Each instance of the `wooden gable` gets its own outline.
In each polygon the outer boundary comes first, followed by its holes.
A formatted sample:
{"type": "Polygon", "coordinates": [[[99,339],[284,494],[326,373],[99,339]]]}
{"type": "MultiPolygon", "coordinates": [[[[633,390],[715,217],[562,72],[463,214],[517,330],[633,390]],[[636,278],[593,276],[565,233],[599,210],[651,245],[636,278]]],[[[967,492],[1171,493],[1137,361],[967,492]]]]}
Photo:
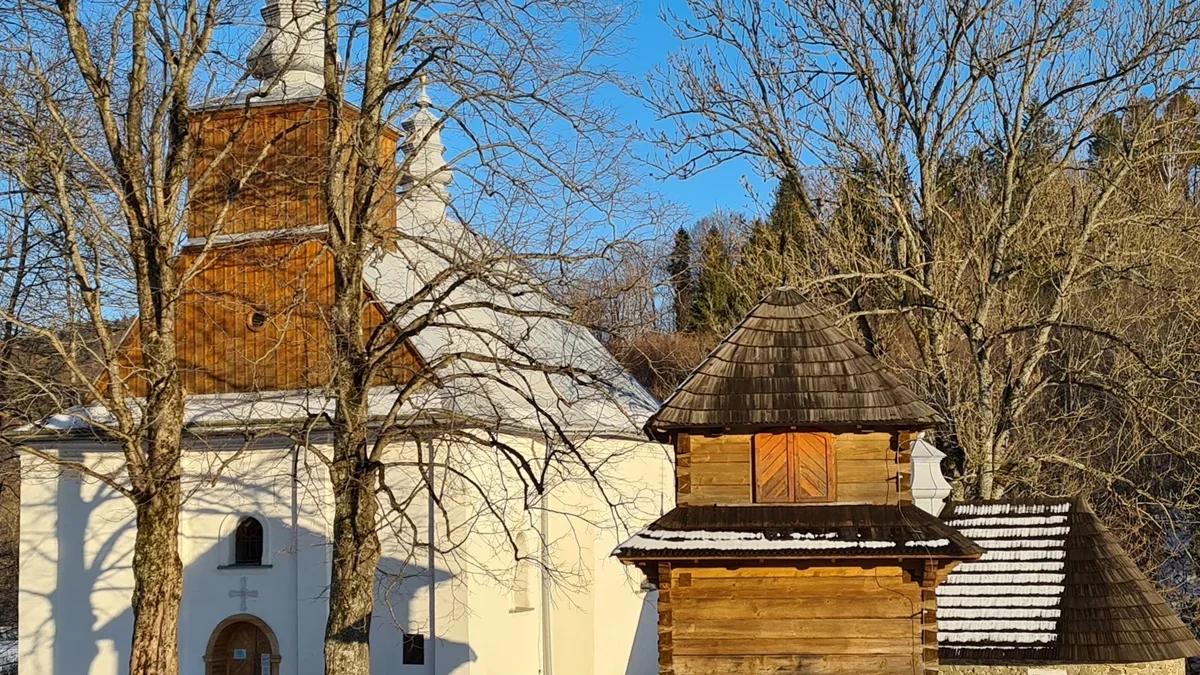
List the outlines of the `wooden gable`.
{"type": "MultiPolygon", "coordinates": [[[[329,385],[331,348],[328,313],[333,301],[333,259],[320,240],[278,240],[242,244],[211,250],[202,262],[197,260],[198,252],[184,252],[178,263],[181,269],[198,268],[187,283],[178,318],[178,353],[186,393],[203,394],[319,388],[329,385]]],[[[145,379],[139,375],[140,347],[136,323],[125,341],[122,377],[136,396],[145,395],[145,379]]],[[[420,358],[407,344],[393,355],[390,364],[376,379],[379,384],[406,382],[419,368],[420,358]]],[[[367,305],[364,329],[368,334],[380,325],[385,313],[379,305],[367,305]]]]}

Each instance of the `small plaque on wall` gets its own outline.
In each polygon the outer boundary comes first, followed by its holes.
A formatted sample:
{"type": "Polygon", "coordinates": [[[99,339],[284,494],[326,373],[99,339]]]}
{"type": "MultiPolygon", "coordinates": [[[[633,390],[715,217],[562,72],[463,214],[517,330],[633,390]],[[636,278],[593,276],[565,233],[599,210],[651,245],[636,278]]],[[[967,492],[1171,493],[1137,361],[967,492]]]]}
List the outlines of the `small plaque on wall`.
{"type": "Polygon", "coordinates": [[[271,654],[260,654],[260,675],[271,675],[271,654]]]}
{"type": "Polygon", "coordinates": [[[247,660],[247,649],[233,649],[233,659],[241,661],[243,660],[247,660]]]}

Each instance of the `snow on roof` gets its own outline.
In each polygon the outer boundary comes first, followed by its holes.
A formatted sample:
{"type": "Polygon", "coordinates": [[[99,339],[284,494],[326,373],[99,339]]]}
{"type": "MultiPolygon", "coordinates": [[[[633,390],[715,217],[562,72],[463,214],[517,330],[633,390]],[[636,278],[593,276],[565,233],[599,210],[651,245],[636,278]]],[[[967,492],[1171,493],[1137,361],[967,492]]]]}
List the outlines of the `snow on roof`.
{"type": "Polygon", "coordinates": [[[367,284],[386,308],[408,302],[427,285],[441,302],[421,302],[397,322],[403,326],[432,311],[439,316],[410,340],[424,362],[454,361],[437,373],[445,382],[444,395],[476,415],[506,420],[510,424],[539,431],[553,424],[577,431],[616,432],[640,437],[641,427],[658,406],[657,400],[634,379],[589,330],[573,322],[568,311],[545,293],[519,256],[446,216],[434,222],[417,215],[398,218],[401,237],[396,250],[381,254],[367,271],[367,284]],[[446,281],[435,284],[439,272],[453,270],[446,281]]]}
{"type": "Polygon", "coordinates": [[[948,524],[987,550],[980,559],[960,564],[937,590],[939,655],[943,662],[962,664],[1114,663],[1171,659],[1200,655],[1200,646],[1087,507],[1075,499],[1015,500],[948,504],[941,516],[948,524]]]}
{"type": "Polygon", "coordinates": [[[815,534],[808,532],[789,532],[777,539],[768,539],[762,532],[715,532],[703,531],[679,532],[643,530],[620,545],[623,550],[669,550],[690,551],[694,550],[769,551],[813,549],[826,550],[836,550],[853,548],[868,549],[894,548],[897,542],[882,540],[841,540],[836,538],[836,533],[815,534]]]}
{"type": "Polygon", "coordinates": [[[881,506],[861,504],[789,505],[687,506],[677,507],[618,546],[613,554],[624,560],[641,560],[685,556],[710,557],[756,557],[765,555],[777,557],[926,557],[972,558],[980,552],[968,541],[923,511],[911,506],[881,506]]]}
{"type": "Polygon", "coordinates": [[[939,643],[959,654],[996,645],[1019,646],[1033,653],[1050,652],[1050,645],[1055,642],[1065,578],[1066,514],[1069,504],[952,504],[943,515],[948,524],[988,550],[978,561],[961,564],[938,589],[939,643]],[[1002,555],[1014,551],[1025,553],[1019,561],[1013,561],[1002,555]],[[1041,604],[1037,618],[1028,615],[1029,608],[1041,604]]]}
{"type": "MultiPolygon", "coordinates": [[[[412,346],[426,363],[447,362],[435,371],[442,384],[412,399],[401,412],[401,417],[444,417],[552,436],[561,432],[576,436],[606,435],[645,439],[640,430],[659,402],[635,381],[587,329],[571,321],[568,312],[536,287],[534,278],[513,255],[506,261],[498,246],[447,217],[433,223],[409,213],[401,222],[398,250],[380,253],[365,274],[372,293],[387,309],[407,301],[441,271],[454,266],[455,274],[433,292],[447,296],[440,303],[420,303],[398,321],[402,326],[431,310],[445,313],[411,339],[412,346]],[[472,269],[471,262],[488,255],[496,261],[485,269],[472,269]],[[482,278],[455,285],[460,267],[463,275],[477,274],[482,278]]],[[[321,390],[254,392],[188,396],[184,422],[192,427],[249,425],[286,420],[302,420],[311,415],[332,412],[333,402],[321,390]]],[[[77,407],[27,427],[31,431],[82,431],[112,423],[112,416],[100,405],[77,407]]],[[[371,392],[372,413],[386,416],[397,394],[394,387],[382,386],[371,392]]]]}

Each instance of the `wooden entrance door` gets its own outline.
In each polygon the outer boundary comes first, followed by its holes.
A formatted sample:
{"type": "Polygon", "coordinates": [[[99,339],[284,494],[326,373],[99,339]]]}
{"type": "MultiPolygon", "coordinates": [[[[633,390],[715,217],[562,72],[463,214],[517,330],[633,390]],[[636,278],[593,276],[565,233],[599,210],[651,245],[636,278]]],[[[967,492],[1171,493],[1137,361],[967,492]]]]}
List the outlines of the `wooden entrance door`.
{"type": "Polygon", "coordinates": [[[273,675],[274,671],[272,645],[266,633],[257,625],[248,621],[236,621],[225,626],[212,643],[206,659],[206,675],[273,675]]]}

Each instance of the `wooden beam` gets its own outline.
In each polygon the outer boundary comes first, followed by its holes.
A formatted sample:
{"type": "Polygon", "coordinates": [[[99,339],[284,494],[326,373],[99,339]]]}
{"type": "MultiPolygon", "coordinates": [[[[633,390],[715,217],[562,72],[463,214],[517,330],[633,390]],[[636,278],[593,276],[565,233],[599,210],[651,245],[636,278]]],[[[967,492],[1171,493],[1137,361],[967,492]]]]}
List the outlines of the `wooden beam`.
{"type": "Polygon", "coordinates": [[[926,560],[921,578],[921,634],[923,673],[927,675],[938,675],[939,669],[937,632],[937,605],[935,589],[939,582],[940,568],[934,560],[926,560]]]}
{"type": "Polygon", "coordinates": [[[675,675],[673,656],[673,629],[672,588],[673,588],[671,567],[670,563],[659,563],[658,568],[658,587],[659,593],[657,605],[658,609],[658,637],[659,659],[659,675],[675,675]]]}

